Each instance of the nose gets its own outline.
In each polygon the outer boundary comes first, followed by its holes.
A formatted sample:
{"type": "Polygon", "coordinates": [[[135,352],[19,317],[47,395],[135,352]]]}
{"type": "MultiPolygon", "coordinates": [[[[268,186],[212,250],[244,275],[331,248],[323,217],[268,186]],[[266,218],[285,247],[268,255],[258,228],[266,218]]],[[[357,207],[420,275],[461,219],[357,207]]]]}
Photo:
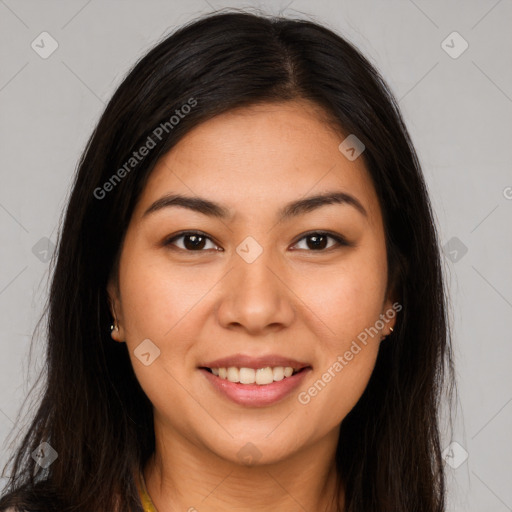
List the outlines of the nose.
{"type": "Polygon", "coordinates": [[[223,328],[244,330],[250,335],[263,335],[268,332],[275,332],[291,325],[295,316],[295,309],[293,305],[294,294],[287,284],[285,272],[283,268],[271,262],[265,251],[255,261],[249,263],[240,258],[224,279],[221,297],[221,302],[217,310],[218,320],[223,328]]]}

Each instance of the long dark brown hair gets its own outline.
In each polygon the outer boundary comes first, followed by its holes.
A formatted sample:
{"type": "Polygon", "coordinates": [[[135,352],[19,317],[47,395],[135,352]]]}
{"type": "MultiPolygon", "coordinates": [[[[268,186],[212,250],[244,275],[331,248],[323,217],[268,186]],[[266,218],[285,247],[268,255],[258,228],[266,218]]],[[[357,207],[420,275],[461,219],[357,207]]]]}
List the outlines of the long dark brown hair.
{"type": "Polygon", "coordinates": [[[351,43],[317,22],[259,15],[235,10],[202,16],[166,37],[134,65],[107,105],[81,157],[59,237],[45,317],[47,328],[46,364],[43,371],[44,385],[33,419],[4,471],[9,478],[0,507],[15,506],[25,510],[99,512],[142,511],[133,476],[155,450],[152,406],[135,377],[125,344],[111,342],[109,326],[112,320],[106,290],[108,278],[116,270],[117,258],[134,206],[156,162],[190,130],[206,120],[234,108],[258,103],[305,99],[315,102],[344,133],[355,134],[366,147],[362,156],[373,181],[383,213],[390,284],[402,308],[393,333],[381,344],[376,366],[364,394],[342,423],[336,458],[339,477],[345,489],[346,512],[442,512],[445,508],[445,487],[440,435],[440,405],[444,396],[453,401],[454,381],[449,325],[440,251],[433,213],[418,159],[393,95],[378,72],[351,43]],[[37,464],[31,454],[45,441],[59,454],[50,466],[33,475],[37,464]],[[156,145],[130,172],[118,172],[151,135],[156,145]],[[195,102],[179,122],[170,121],[172,115],[195,102]],[[159,141],[154,129],[166,126],[159,141]]]}

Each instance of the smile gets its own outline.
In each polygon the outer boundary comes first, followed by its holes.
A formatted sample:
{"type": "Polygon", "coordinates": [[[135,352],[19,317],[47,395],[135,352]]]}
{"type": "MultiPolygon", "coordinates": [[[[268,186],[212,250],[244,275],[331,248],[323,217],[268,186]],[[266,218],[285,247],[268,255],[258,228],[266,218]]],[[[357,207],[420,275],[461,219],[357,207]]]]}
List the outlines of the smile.
{"type": "Polygon", "coordinates": [[[199,368],[215,391],[221,396],[240,405],[255,407],[265,407],[276,403],[292,393],[300,384],[312,369],[311,367],[304,367],[296,371],[291,367],[281,367],[266,367],[257,369],[242,367],[199,368]]]}
{"type": "Polygon", "coordinates": [[[299,371],[291,367],[275,366],[277,367],[267,367],[255,369],[245,367],[239,368],[231,366],[233,367],[208,368],[212,373],[222,379],[226,379],[231,382],[235,383],[248,384],[266,385],[283,380],[284,378],[288,378],[299,371]]]}

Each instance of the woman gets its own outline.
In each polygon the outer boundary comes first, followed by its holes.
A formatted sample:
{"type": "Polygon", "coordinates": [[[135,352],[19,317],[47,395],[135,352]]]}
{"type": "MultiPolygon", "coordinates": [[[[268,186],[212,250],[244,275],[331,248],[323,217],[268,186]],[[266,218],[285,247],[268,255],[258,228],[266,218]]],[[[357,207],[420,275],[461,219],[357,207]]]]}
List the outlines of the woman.
{"type": "Polygon", "coordinates": [[[112,97],[82,156],[61,232],[49,301],[47,383],[37,414],[14,456],[10,482],[0,506],[39,511],[142,511],[287,510],[371,512],[439,512],[445,510],[445,489],[437,410],[444,383],[453,384],[449,329],[437,235],[427,191],[417,157],[393,96],[376,70],[352,45],[326,28],[311,22],[233,12],[204,16],[167,37],[137,63],[112,97]]]}

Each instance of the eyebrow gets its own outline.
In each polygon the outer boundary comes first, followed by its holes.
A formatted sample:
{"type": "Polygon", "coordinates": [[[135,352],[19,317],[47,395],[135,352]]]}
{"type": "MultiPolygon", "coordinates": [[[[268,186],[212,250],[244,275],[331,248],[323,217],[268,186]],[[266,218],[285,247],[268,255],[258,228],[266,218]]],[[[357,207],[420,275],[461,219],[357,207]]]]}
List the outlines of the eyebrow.
{"type": "MultiPolygon", "coordinates": [[[[278,212],[278,219],[280,222],[290,218],[299,216],[317,209],[324,206],[333,204],[350,205],[359,211],[363,216],[368,217],[368,213],[359,200],[355,197],[345,192],[334,191],[307,197],[287,204],[278,212]]],[[[212,217],[223,219],[230,219],[234,215],[225,207],[206,198],[185,196],[180,194],[167,194],[154,202],[144,213],[142,217],[169,207],[182,207],[212,217]]]]}

